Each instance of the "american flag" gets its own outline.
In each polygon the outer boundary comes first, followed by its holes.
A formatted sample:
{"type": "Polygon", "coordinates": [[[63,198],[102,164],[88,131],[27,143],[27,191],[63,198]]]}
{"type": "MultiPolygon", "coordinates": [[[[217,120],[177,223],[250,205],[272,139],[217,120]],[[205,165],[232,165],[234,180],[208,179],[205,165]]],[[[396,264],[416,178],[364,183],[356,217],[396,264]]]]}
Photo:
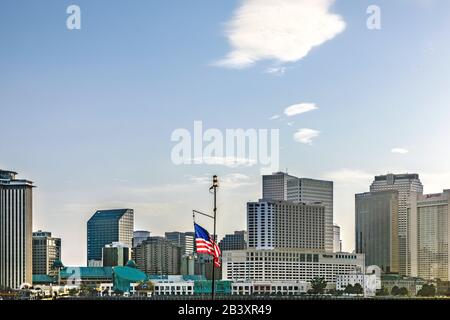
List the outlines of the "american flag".
{"type": "Polygon", "coordinates": [[[209,234],[207,230],[197,224],[194,224],[195,230],[196,245],[196,249],[197,253],[202,253],[212,255],[214,261],[214,265],[219,268],[221,265],[220,259],[221,253],[220,249],[216,243],[209,234]]]}

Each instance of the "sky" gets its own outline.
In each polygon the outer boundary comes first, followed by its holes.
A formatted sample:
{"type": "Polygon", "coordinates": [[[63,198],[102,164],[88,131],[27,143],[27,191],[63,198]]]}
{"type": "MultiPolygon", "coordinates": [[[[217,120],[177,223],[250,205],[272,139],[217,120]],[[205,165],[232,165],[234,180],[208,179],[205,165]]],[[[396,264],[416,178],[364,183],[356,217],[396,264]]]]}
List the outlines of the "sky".
{"type": "MultiPolygon", "coordinates": [[[[450,41],[450,2],[443,0],[261,0],[124,1],[51,0],[41,1],[10,0],[0,2],[0,168],[19,172],[19,177],[35,181],[33,226],[63,239],[62,261],[67,265],[86,264],[86,222],[96,210],[122,207],[135,209],[135,227],[161,236],[167,231],[187,231],[192,229],[192,209],[211,212],[212,198],[208,191],[211,176],[217,173],[221,182],[218,198],[218,236],[246,228],[246,202],[261,198],[260,165],[231,166],[226,163],[175,165],[170,157],[175,144],[170,138],[175,129],[184,128],[192,133],[195,121],[202,121],[205,129],[280,129],[280,169],[301,177],[328,179],[335,181],[334,219],[341,229],[344,250],[354,250],[354,194],[367,191],[375,174],[418,172],[428,194],[450,188],[450,150],[448,146],[450,110],[450,41]],[[66,25],[68,5],[78,5],[81,11],[81,30],[69,30],[66,25]],[[368,9],[372,4],[380,9],[381,29],[372,30],[367,27],[368,9]]],[[[207,228],[211,221],[199,219],[207,228]]]]}

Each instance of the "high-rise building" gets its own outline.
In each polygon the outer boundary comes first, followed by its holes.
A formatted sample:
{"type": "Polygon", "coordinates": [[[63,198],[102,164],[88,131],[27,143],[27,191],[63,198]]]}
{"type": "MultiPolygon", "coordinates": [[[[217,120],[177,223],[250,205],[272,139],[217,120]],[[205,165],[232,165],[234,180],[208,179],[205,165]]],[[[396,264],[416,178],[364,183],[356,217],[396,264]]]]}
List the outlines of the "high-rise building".
{"type": "Polygon", "coordinates": [[[425,195],[412,193],[408,208],[408,212],[410,219],[409,238],[410,242],[411,264],[411,276],[418,277],[428,280],[433,280],[450,281],[449,245],[450,219],[450,190],[446,190],[442,193],[425,195]]]}
{"type": "Polygon", "coordinates": [[[407,204],[411,193],[423,193],[423,187],[418,174],[389,174],[385,175],[377,176],[370,187],[370,192],[374,192],[390,190],[397,190],[399,202],[398,207],[398,226],[399,248],[399,273],[402,275],[406,275],[410,274],[409,249],[407,204]]]}
{"type": "Polygon", "coordinates": [[[219,243],[219,247],[222,251],[237,250],[243,250],[247,248],[248,236],[247,231],[235,231],[234,234],[227,234],[219,243]]]}
{"type": "Polygon", "coordinates": [[[335,283],[337,275],[364,272],[365,268],[364,258],[364,254],[342,253],[320,253],[308,250],[302,250],[296,249],[292,250],[286,249],[265,250],[249,249],[245,250],[231,251],[224,251],[222,259],[223,264],[222,271],[222,276],[224,280],[240,281],[268,281],[272,282],[279,281],[306,281],[308,282],[317,277],[322,277],[330,284],[335,283]]]}
{"type": "Polygon", "coordinates": [[[334,225],[333,228],[333,252],[342,252],[342,241],[340,237],[340,228],[338,225],[334,225]]]}
{"type": "Polygon", "coordinates": [[[126,266],[128,261],[131,259],[131,248],[119,242],[114,242],[107,245],[102,249],[102,261],[103,267],[126,266]]]}
{"type": "Polygon", "coordinates": [[[295,203],[287,201],[276,201],[263,199],[258,202],[247,202],[248,248],[264,249],[287,248],[310,249],[318,251],[325,251],[325,207],[321,204],[313,204],[295,203]]]}
{"type": "Polygon", "coordinates": [[[53,268],[54,262],[61,259],[61,238],[52,237],[51,232],[40,231],[33,232],[33,249],[32,253],[33,257],[33,275],[51,275],[53,276],[57,274],[57,270],[53,268]]]}
{"type": "Polygon", "coordinates": [[[138,246],[135,249],[135,256],[137,267],[144,272],[151,275],[175,275],[180,274],[181,254],[181,247],[163,237],[149,237],[138,246]]]}
{"type": "Polygon", "coordinates": [[[17,173],[9,171],[0,170],[0,287],[19,288],[21,284],[26,283],[32,284],[32,234],[33,200],[32,196],[33,182],[26,180],[16,179],[17,173]]]}
{"type": "Polygon", "coordinates": [[[102,250],[104,246],[116,242],[120,242],[130,248],[132,245],[134,218],[134,214],[132,209],[117,209],[115,210],[99,210],[90,218],[87,224],[87,254],[88,266],[94,266],[102,265],[102,250]]]}
{"type": "Polygon", "coordinates": [[[328,252],[333,252],[333,181],[328,181],[295,177],[283,172],[279,172],[271,175],[264,175],[262,184],[263,198],[265,200],[279,200],[290,201],[298,203],[322,203],[325,207],[325,222],[324,226],[325,230],[325,250],[328,252]]]}
{"type": "Polygon", "coordinates": [[[399,255],[398,254],[399,247],[398,242],[398,211],[399,193],[395,190],[388,190],[385,191],[357,194],[355,197],[355,240],[356,252],[365,254],[365,261],[367,266],[376,265],[381,268],[384,272],[398,272],[399,255]]]}
{"type": "Polygon", "coordinates": [[[138,230],[140,231],[135,231],[133,232],[132,247],[134,248],[136,247],[141,243],[149,237],[150,237],[151,233],[148,231],[138,230]]]}
{"type": "Polygon", "coordinates": [[[190,254],[194,252],[195,237],[192,232],[166,232],[165,234],[165,238],[175,244],[181,247],[181,253],[182,255],[186,254],[190,254]]]}

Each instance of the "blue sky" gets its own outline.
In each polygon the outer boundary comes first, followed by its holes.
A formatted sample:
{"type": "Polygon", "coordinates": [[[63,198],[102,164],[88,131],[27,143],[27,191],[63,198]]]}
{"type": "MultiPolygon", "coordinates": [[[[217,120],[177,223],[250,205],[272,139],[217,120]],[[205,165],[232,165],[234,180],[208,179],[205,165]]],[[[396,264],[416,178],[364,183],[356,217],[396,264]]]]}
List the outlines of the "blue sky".
{"type": "MultiPolygon", "coordinates": [[[[267,58],[257,57],[252,65],[219,65],[229,53],[240,48],[230,41],[229,25],[236,21],[235,35],[246,44],[241,24],[269,32],[269,36],[256,46],[262,52],[272,49],[270,35],[287,28],[304,40],[308,22],[283,11],[267,24],[257,25],[258,21],[238,21],[234,18],[245,5],[255,8],[255,1],[105,1],[25,1],[1,1],[0,8],[0,167],[17,171],[24,177],[36,181],[34,229],[46,229],[63,238],[63,261],[67,264],[82,264],[85,260],[85,223],[97,208],[134,207],[136,227],[157,233],[191,229],[190,209],[209,210],[211,206],[205,177],[216,173],[224,179],[219,200],[221,234],[245,228],[245,202],[259,199],[261,186],[258,166],[231,168],[223,166],[189,165],[175,166],[171,161],[171,134],[177,127],[192,130],[194,120],[201,120],[206,128],[280,128],[280,167],[297,176],[333,179],[335,183],[335,220],[341,227],[345,249],[353,251],[353,193],[366,191],[373,175],[394,172],[419,172],[427,192],[437,192],[450,186],[450,151],[448,147],[450,108],[450,67],[449,58],[450,2],[442,0],[426,0],[320,1],[322,8],[346,25],[344,30],[333,29],[330,18],[330,39],[316,46],[299,59],[299,48],[280,45],[278,55],[267,58]],[[70,31],[66,27],[66,8],[73,3],[81,7],[82,29],[70,31]],[[273,115],[282,115],[286,107],[300,103],[314,103],[318,109],[299,115],[270,120],[273,115]],[[367,30],[367,7],[374,4],[381,8],[382,30],[367,30]],[[294,141],[294,133],[304,127],[321,132],[310,145],[294,141]],[[391,152],[395,148],[409,152],[401,154],[391,152]],[[279,74],[269,73],[274,68],[285,71],[279,74]]],[[[308,1],[298,0],[306,11],[308,1]]]]}

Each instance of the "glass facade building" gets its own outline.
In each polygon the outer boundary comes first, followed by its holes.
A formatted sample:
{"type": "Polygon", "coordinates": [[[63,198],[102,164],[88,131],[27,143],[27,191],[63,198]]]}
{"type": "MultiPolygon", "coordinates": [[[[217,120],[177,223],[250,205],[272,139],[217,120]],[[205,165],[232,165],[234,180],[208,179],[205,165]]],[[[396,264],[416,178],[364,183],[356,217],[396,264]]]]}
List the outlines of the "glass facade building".
{"type": "Polygon", "coordinates": [[[99,210],[90,218],[87,224],[87,255],[88,265],[95,265],[102,261],[102,250],[105,246],[117,241],[128,247],[132,247],[132,243],[134,223],[134,213],[132,209],[117,209],[115,210],[99,210]]]}

